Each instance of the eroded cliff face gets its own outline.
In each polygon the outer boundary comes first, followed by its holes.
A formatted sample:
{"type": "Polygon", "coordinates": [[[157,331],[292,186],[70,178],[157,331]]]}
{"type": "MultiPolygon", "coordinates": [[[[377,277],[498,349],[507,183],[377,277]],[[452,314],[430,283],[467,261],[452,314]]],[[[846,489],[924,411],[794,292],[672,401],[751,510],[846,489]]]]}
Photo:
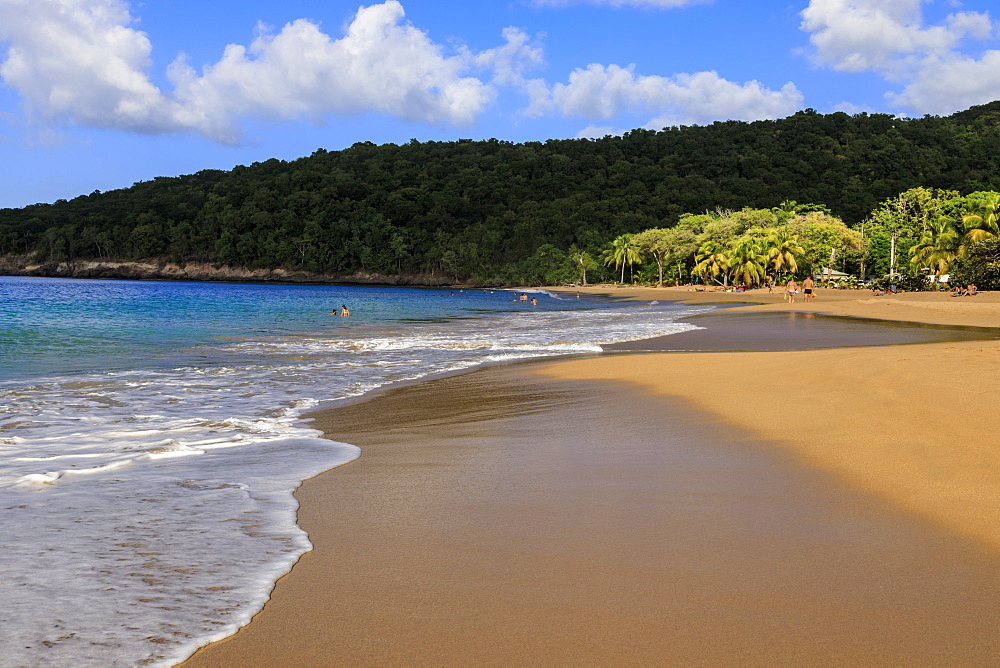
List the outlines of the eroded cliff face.
{"type": "Polygon", "coordinates": [[[428,286],[442,286],[451,284],[445,277],[420,274],[410,275],[385,275],[367,272],[357,272],[350,274],[333,274],[283,269],[249,269],[196,262],[180,264],[167,262],[103,260],[32,264],[24,257],[8,257],[0,258],[0,274],[7,275],[69,278],[91,278],[145,280],[178,280],[201,281],[302,283],[324,284],[335,283],[428,286]]]}

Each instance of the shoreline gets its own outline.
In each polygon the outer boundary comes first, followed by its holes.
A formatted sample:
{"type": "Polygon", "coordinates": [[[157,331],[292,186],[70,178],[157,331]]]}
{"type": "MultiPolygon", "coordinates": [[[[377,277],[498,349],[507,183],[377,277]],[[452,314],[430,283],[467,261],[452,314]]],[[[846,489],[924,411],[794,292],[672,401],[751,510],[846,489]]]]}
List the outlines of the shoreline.
{"type": "Polygon", "coordinates": [[[957,326],[986,327],[1000,327],[1000,292],[983,292],[971,297],[952,297],[946,292],[910,292],[874,298],[868,290],[816,289],[816,300],[806,303],[801,300],[801,294],[794,304],[787,303],[778,288],[772,294],[762,287],[741,293],[709,290],[697,291],[688,287],[667,287],[589,286],[579,288],[551,287],[546,290],[559,295],[583,294],[639,301],[668,301],[690,304],[724,305],[736,312],[785,312],[821,314],[892,321],[957,326]]]}
{"type": "Polygon", "coordinates": [[[537,366],[533,371],[554,379],[577,380],[617,379],[628,382],[649,393],[687,400],[723,421],[780,444],[808,464],[838,476],[852,486],[875,495],[1000,552],[1000,455],[993,444],[1000,422],[987,408],[1000,389],[1000,342],[935,343],[882,348],[843,348],[756,353],[724,352],[634,356],[567,361],[537,366]],[[755,379],[747,391],[721,395],[704,390],[706,377],[719,387],[738,387],[748,379],[755,379]]]}
{"type": "MultiPolygon", "coordinates": [[[[440,610],[423,611],[428,615],[426,624],[392,626],[397,634],[392,647],[383,638],[377,646],[364,637],[354,638],[351,653],[337,654],[337,658],[280,644],[280,635],[293,632],[302,623],[315,634],[319,630],[303,618],[330,604],[330,596],[337,597],[336,588],[346,586],[343,582],[325,582],[307,574],[315,570],[321,562],[336,570],[344,550],[356,554],[360,565],[354,566],[351,588],[359,598],[339,608],[343,614],[352,614],[352,606],[360,606],[375,617],[364,617],[377,625],[389,622],[386,609],[371,611],[377,605],[362,599],[372,593],[366,588],[387,577],[401,590],[417,582],[424,588],[428,575],[416,567],[411,571],[405,561],[390,561],[389,564],[379,563],[384,554],[375,549],[366,560],[364,546],[373,547],[373,540],[363,530],[355,530],[352,539],[361,542],[361,548],[348,547],[344,540],[323,527],[324,508],[330,506],[332,495],[345,493],[343,476],[364,475],[364,467],[377,466],[376,450],[385,447],[386,439],[394,433],[397,437],[405,424],[413,428],[413,415],[400,420],[399,413],[409,414],[405,401],[401,407],[399,396],[406,395],[409,402],[419,401],[421,395],[443,385],[475,382],[467,379],[488,373],[518,388],[514,394],[522,393],[526,383],[544,382],[545,394],[560,395],[560,388],[587,388],[585,391],[601,397],[601,404],[612,403],[619,410],[634,418],[654,422],[653,416],[663,405],[656,403],[664,401],[685,407],[678,413],[674,409],[674,420],[681,420],[683,414],[708,416],[695,441],[704,436],[705,429],[737,429],[741,435],[733,439],[764,439],[766,450],[773,447],[790,459],[792,467],[822,474],[823,482],[814,480],[810,485],[822,489],[827,484],[847,490],[848,495],[860,495],[863,501],[855,502],[867,508],[873,498],[885,503],[890,513],[904,517],[904,522],[917,522],[917,533],[929,531],[949,536],[945,552],[953,556],[952,548],[960,545],[961,561],[971,559],[973,563],[984,559],[995,566],[994,557],[1000,552],[1000,530],[992,528],[1000,525],[1000,468],[997,459],[987,447],[960,450],[957,455],[953,443],[947,440],[948,430],[936,424],[928,436],[917,444],[906,442],[905,436],[892,442],[890,449],[855,452],[851,456],[834,456],[829,447],[815,448],[815,443],[825,443],[823,435],[847,432],[860,439],[858,432],[865,429],[864,420],[880,420],[890,426],[890,432],[908,421],[923,424],[929,416],[934,422],[948,424],[950,415],[962,415],[962,409],[970,402],[962,395],[968,377],[996,377],[992,365],[1000,366],[1000,344],[991,341],[957,342],[891,348],[835,348],[825,350],[766,352],[761,354],[719,352],[710,356],[711,369],[705,369],[707,357],[703,353],[642,354],[642,355],[619,354],[548,362],[535,360],[530,365],[502,365],[395,389],[348,406],[338,407],[316,415],[316,422],[330,438],[358,442],[367,452],[362,454],[362,459],[304,482],[298,493],[303,528],[314,538],[315,551],[308,554],[278,583],[272,598],[255,620],[236,635],[202,649],[189,662],[192,665],[220,665],[241,657],[244,661],[253,655],[259,666],[267,663],[259,653],[275,642],[285,648],[271,658],[350,663],[340,657],[354,656],[355,660],[372,659],[371,663],[429,662],[462,663],[470,660],[496,664],[510,658],[539,661],[539,645],[531,645],[531,634],[523,635],[523,629],[506,629],[503,643],[520,643],[521,651],[534,646],[536,654],[511,655],[512,645],[483,654],[476,635],[485,629],[465,630],[462,642],[452,639],[447,647],[429,645],[430,639],[440,634],[439,623],[458,624],[458,620],[434,617],[440,610]],[[787,394],[795,406],[801,405],[795,394],[805,391],[816,392],[813,383],[818,375],[844,374],[844,366],[868,373],[874,364],[878,372],[892,374],[894,369],[906,367],[905,378],[890,377],[871,391],[884,393],[902,381],[918,387],[943,369],[955,368],[958,372],[947,382],[952,384],[933,395],[929,391],[911,391],[900,401],[910,409],[892,411],[863,411],[859,417],[858,402],[865,403],[855,392],[850,396],[840,392],[840,399],[825,397],[823,410],[813,411],[804,418],[793,418],[797,422],[801,419],[812,427],[795,429],[803,432],[798,441],[773,428],[775,417],[759,409],[758,399],[763,395],[780,406],[787,400],[772,393],[787,394]],[[780,383],[769,388],[770,393],[754,388],[749,399],[713,402],[708,398],[713,394],[699,386],[707,376],[720,386],[738,382],[741,377],[757,377],[779,371],[776,376],[792,380],[799,376],[791,385],[780,383]],[[390,423],[375,434],[365,432],[343,433],[343,427],[335,426],[337,418],[333,416],[370,415],[373,410],[380,422],[384,415],[378,407],[388,404],[397,412],[386,415],[390,423]],[[894,473],[894,476],[867,477],[864,474],[873,464],[894,473]],[[619,387],[623,396],[631,398],[623,403],[606,401],[610,388],[619,387]],[[980,361],[991,368],[969,376],[967,374],[980,361]],[[927,403],[938,404],[933,415],[929,415],[927,403]],[[944,400],[939,396],[957,393],[960,396],[944,400]],[[415,642],[422,653],[410,653],[415,642]],[[896,358],[915,363],[901,366],[896,358]],[[961,489],[955,485],[965,479],[967,484],[961,489]],[[363,441],[374,438],[376,443],[370,446],[363,441]],[[852,420],[843,420],[845,410],[852,420]],[[918,455],[923,455],[926,461],[921,462],[918,455]],[[309,526],[314,521],[320,528],[309,526]],[[295,611],[304,605],[305,611],[295,611]],[[281,651],[293,652],[282,656],[281,651]],[[971,471],[973,480],[967,480],[971,471]]],[[[951,324],[979,326],[989,321],[989,313],[995,306],[977,307],[963,310],[950,306],[943,309],[918,306],[906,313],[910,322],[947,319],[951,324]]],[[[477,409],[451,421],[444,417],[437,423],[419,425],[429,435],[466,432],[481,422],[494,422],[502,416],[483,417],[477,409]]],[[[432,545],[435,531],[440,539],[443,532],[449,545],[455,546],[455,540],[469,540],[467,532],[457,537],[449,533],[453,530],[439,526],[425,516],[423,528],[429,530],[429,536],[414,538],[406,557],[415,563],[425,563],[428,554],[419,554],[419,550],[432,545]]],[[[688,630],[699,641],[686,650],[677,649],[671,656],[677,660],[704,660],[707,654],[698,654],[697,648],[714,640],[698,635],[697,623],[711,625],[711,618],[720,611],[710,606],[705,618],[697,615],[677,621],[695,625],[688,630]]],[[[397,460],[390,463],[391,473],[408,485],[419,485],[424,476],[425,464],[397,451],[397,460]]],[[[885,320],[886,310],[897,309],[897,304],[856,304],[859,300],[839,300],[844,306],[839,309],[845,314],[864,313],[885,320]]],[[[955,420],[957,429],[964,429],[964,442],[983,445],[1000,424],[985,424],[977,431],[971,430],[968,418],[955,420]]],[[[392,527],[405,524],[412,512],[404,507],[382,508],[370,513],[369,521],[387,522],[392,527]]],[[[551,648],[542,662],[587,660],[584,654],[565,654],[567,647],[551,648]]],[[[668,289],[652,289],[657,298],[705,303],[706,294],[680,296],[668,289]]],[[[755,634],[762,632],[745,620],[728,620],[745,631],[745,636],[735,633],[742,641],[756,646],[755,634]]],[[[494,506],[504,505],[495,490],[478,511],[495,518],[504,514],[494,506]]],[[[447,459],[457,456],[460,460],[467,447],[460,444],[438,449],[439,465],[447,464],[447,459]]],[[[736,306],[734,312],[787,311],[788,304],[764,303],[762,306],[736,306]]],[[[496,594],[495,585],[488,584],[491,578],[505,578],[503,572],[494,572],[478,586],[496,594]]],[[[482,490],[461,483],[461,495],[482,498],[482,490]]],[[[521,519],[550,509],[544,505],[519,510],[521,519]]],[[[808,656],[831,658],[834,645],[816,641],[825,649],[808,656]]],[[[602,647],[588,646],[586,656],[594,662],[600,662],[602,647]]],[[[468,596],[468,584],[453,582],[455,597],[461,598],[468,596]]],[[[292,633],[302,643],[314,643],[319,639],[305,631],[292,633]]],[[[733,293],[707,293],[716,302],[735,301],[733,293]]],[[[465,600],[463,610],[480,606],[485,610],[492,607],[482,603],[482,598],[465,600]]],[[[643,645],[647,652],[636,660],[654,660],[656,658],[657,646],[643,645]]],[[[559,422],[559,411],[563,410],[559,405],[538,410],[559,422]]],[[[604,637],[605,649],[628,650],[612,638],[604,637]]],[[[702,599],[707,593],[699,590],[690,594],[693,604],[708,605],[702,599]]],[[[336,644],[324,641],[318,645],[332,652],[347,652],[336,644]]],[[[831,307],[821,300],[807,306],[819,313],[821,307],[831,307]]],[[[634,293],[630,298],[649,299],[641,290],[621,289],[634,293]]],[[[644,571],[647,587],[658,571],[644,571]]],[[[987,298],[981,304],[1000,306],[1000,299],[987,298]]],[[[991,387],[977,390],[977,396],[990,397],[991,387]]],[[[857,653],[850,660],[871,660],[874,657],[857,653]]],[[[486,616],[496,624],[499,613],[494,609],[486,616]]],[[[554,639],[573,633],[562,626],[554,639]]],[[[476,551],[479,559],[488,558],[481,544],[476,551]]],[[[558,569],[543,571],[558,581],[558,569]]],[[[407,604],[421,608],[418,599],[408,598],[407,604]]],[[[799,660],[801,647],[786,658],[799,660]]],[[[951,659],[956,654],[924,654],[951,659]]],[[[551,614],[558,608],[561,615],[567,613],[557,605],[545,613],[551,614]]],[[[393,606],[399,607],[400,599],[389,596],[393,606]]],[[[866,433],[868,446],[878,438],[866,433]]],[[[638,619],[632,621],[648,626],[651,621],[638,619]]],[[[438,560],[448,555],[430,552],[438,560]]],[[[595,289],[594,294],[607,294],[607,290],[595,289]]],[[[690,564],[678,563],[678,568],[689,568],[690,564]]],[[[363,493],[357,500],[369,501],[363,493]]],[[[419,503],[419,493],[410,501],[419,503]]],[[[743,301],[752,295],[738,295],[743,301]]],[[[947,601],[938,601],[935,606],[945,605],[947,601]]],[[[533,587],[542,583],[531,579],[533,587]]],[[[937,535],[931,542],[943,540],[937,535]]],[[[591,614],[599,615],[599,610],[591,610],[591,614]]],[[[436,594],[447,598],[448,592],[436,594]]],[[[969,623],[965,613],[959,615],[969,623]]],[[[908,636],[907,644],[916,640],[908,636]]],[[[542,606],[553,606],[552,600],[542,606]]],[[[531,423],[541,430],[543,425],[531,423]]],[[[642,597],[637,589],[633,595],[642,597]]],[[[577,601],[585,607],[590,603],[577,601]]],[[[587,543],[587,538],[575,537],[587,543]]],[[[927,592],[914,594],[918,598],[927,592]]],[[[497,460],[489,465],[496,468],[497,460]]],[[[940,643],[941,637],[932,635],[940,643]]],[[[576,618],[575,623],[586,623],[576,618]]],[[[518,608],[518,614],[527,614],[518,608]]]]}
{"type": "Polygon", "coordinates": [[[786,314],[807,317],[819,314],[884,321],[972,327],[971,340],[877,348],[861,347],[767,351],[766,358],[725,350],[709,357],[682,351],[658,362],[621,358],[548,364],[536,371],[553,378],[574,379],[613,378],[631,383],[647,392],[681,398],[729,423],[779,443],[810,464],[831,472],[849,483],[1000,551],[1000,454],[990,444],[1000,425],[988,408],[1000,385],[1000,340],[977,340],[976,331],[985,334],[1000,327],[1000,293],[988,292],[968,298],[953,298],[946,293],[908,293],[871,299],[854,291],[820,289],[816,302],[788,305],[781,295],[761,289],[744,293],[714,292],[692,293],[682,288],[623,288],[641,301],[668,294],[684,303],[730,303],[727,313],[760,316],[786,314]],[[753,402],[695,389],[706,376],[722,387],[735,386],[744,378],[755,378],[754,395],[775,398],[787,405],[787,418],[754,408],[753,402]],[[750,298],[757,304],[737,305],[750,298]]]}

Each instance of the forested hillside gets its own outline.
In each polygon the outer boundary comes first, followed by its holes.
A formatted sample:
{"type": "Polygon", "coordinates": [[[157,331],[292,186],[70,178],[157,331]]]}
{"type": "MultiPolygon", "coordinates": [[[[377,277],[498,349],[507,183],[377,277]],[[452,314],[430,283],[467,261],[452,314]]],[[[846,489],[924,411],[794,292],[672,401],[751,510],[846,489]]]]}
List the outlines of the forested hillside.
{"type": "Polygon", "coordinates": [[[341,151],[318,150],[311,156],[289,162],[275,161],[137,183],[130,188],[0,212],[0,255],[29,255],[34,263],[100,258],[204,261],[251,269],[280,267],[338,274],[364,271],[391,274],[421,273],[489,283],[541,281],[539,254],[585,252],[597,257],[619,235],[675,226],[682,214],[776,207],[789,200],[825,205],[829,213],[854,226],[869,218],[880,204],[911,188],[926,187],[967,193],[1000,190],[1000,101],[949,116],[902,120],[886,115],[801,112],[786,119],[632,131],[623,136],[516,144],[500,140],[412,143],[399,146],[362,143],[341,151]]]}

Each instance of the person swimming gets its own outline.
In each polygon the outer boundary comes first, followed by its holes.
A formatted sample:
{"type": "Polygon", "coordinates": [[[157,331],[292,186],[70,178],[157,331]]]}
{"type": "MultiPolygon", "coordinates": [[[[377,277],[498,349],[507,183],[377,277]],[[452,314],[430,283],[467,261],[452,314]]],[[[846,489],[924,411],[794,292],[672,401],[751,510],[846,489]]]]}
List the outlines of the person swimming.
{"type": "Polygon", "coordinates": [[[340,312],[340,316],[345,317],[350,316],[350,312],[346,305],[342,305],[340,312]]]}

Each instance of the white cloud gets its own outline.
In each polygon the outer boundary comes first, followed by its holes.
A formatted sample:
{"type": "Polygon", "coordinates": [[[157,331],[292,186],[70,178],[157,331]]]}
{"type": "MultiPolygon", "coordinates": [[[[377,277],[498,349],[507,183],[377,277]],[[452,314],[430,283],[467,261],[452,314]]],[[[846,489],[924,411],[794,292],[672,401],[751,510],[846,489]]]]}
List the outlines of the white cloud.
{"type": "Polygon", "coordinates": [[[706,4],[714,0],[534,0],[533,4],[537,6],[550,7],[564,7],[583,4],[596,5],[605,5],[616,7],[665,8],[673,8],[699,4],[706,4]]]}
{"type": "Polygon", "coordinates": [[[944,115],[979,104],[1000,99],[1000,49],[987,52],[978,59],[953,54],[926,64],[901,92],[888,95],[889,101],[901,107],[911,109],[921,114],[931,114],[944,115]]]}
{"type": "Polygon", "coordinates": [[[10,42],[7,58],[0,67],[0,74],[8,85],[22,95],[28,108],[46,120],[70,120],[94,127],[124,127],[131,130],[148,131],[170,123],[167,101],[146,75],[151,47],[146,35],[129,28],[130,18],[126,5],[119,0],[84,1],[80,0],[0,0],[0,41],[10,42]]]}
{"type": "Polygon", "coordinates": [[[309,20],[298,20],[285,26],[279,34],[259,37],[248,49],[237,45],[228,45],[220,62],[205,68],[200,76],[183,62],[174,63],[169,72],[178,99],[191,115],[190,122],[196,125],[208,124],[218,117],[252,115],[284,119],[303,118],[318,120],[327,114],[348,115],[376,112],[409,120],[439,124],[468,125],[492,98],[493,91],[476,78],[461,76],[470,64],[465,57],[444,57],[423,32],[403,23],[403,7],[394,0],[381,4],[360,9],[343,38],[334,41],[309,20]]]}
{"type": "MultiPolygon", "coordinates": [[[[29,111],[44,120],[145,132],[196,131],[221,142],[237,142],[239,118],[246,116],[319,121],[329,115],[386,114],[408,120],[445,125],[467,125],[474,120],[496,94],[490,86],[463,73],[476,66],[473,55],[462,52],[449,57],[421,31],[404,22],[404,10],[397,0],[360,8],[341,39],[330,38],[314,23],[303,19],[287,24],[277,35],[263,34],[249,46],[228,45],[220,61],[197,72],[180,57],[167,69],[174,91],[167,93],[157,88],[149,78],[151,45],[146,34],[133,28],[128,6],[123,0],[0,0],[0,40],[9,43],[6,61],[0,67],[5,83],[20,93],[29,111]]],[[[499,52],[494,59],[510,72],[517,72],[517,50],[510,48],[504,61],[499,52]]]]}
{"type": "Polygon", "coordinates": [[[876,72],[887,80],[904,86],[902,92],[887,95],[890,101],[919,113],[949,113],[968,106],[1000,98],[1000,79],[995,72],[1000,51],[986,51],[976,57],[963,52],[971,43],[995,37],[996,27],[988,12],[960,11],[952,13],[936,24],[929,24],[924,20],[922,8],[930,0],[812,0],[803,12],[801,28],[810,34],[816,62],[844,72],[876,72]]]}
{"type": "Polygon", "coordinates": [[[766,89],[757,80],[739,84],[724,79],[715,72],[676,75],[672,77],[636,75],[633,67],[593,64],[585,69],[578,69],[571,73],[567,84],[558,83],[547,89],[536,88],[528,114],[537,116],[552,112],[595,120],[610,120],[622,114],[654,115],[647,125],[651,127],[708,122],[720,119],[753,120],[786,116],[799,109],[803,99],[794,84],[789,83],[777,91],[766,89]]]}
{"type": "Polygon", "coordinates": [[[855,115],[863,113],[879,113],[874,109],[865,105],[858,105],[849,101],[843,101],[832,106],[829,112],[842,112],[851,115],[855,115]]]}
{"type": "Polygon", "coordinates": [[[522,30],[512,27],[508,27],[502,32],[506,43],[502,46],[484,51],[474,56],[473,61],[481,68],[493,70],[494,74],[493,80],[496,84],[521,86],[525,85],[524,73],[528,68],[540,66],[544,63],[543,51],[540,45],[532,42],[527,34],[522,30]]]}
{"type": "Polygon", "coordinates": [[[626,132],[609,126],[603,126],[589,125],[576,133],[576,138],[587,139],[599,139],[608,136],[620,136],[626,132]]]}

